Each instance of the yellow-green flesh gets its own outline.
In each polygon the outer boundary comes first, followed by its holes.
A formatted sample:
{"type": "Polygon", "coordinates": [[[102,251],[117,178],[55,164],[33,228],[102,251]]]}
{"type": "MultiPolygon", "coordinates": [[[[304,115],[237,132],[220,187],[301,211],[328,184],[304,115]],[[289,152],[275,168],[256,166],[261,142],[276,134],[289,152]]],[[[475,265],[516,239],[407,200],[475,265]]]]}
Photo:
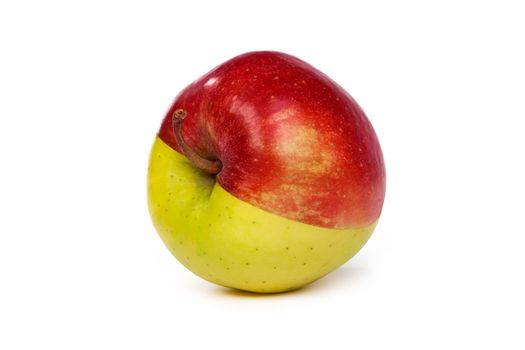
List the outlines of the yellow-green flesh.
{"type": "Polygon", "coordinates": [[[244,202],[228,193],[215,181],[214,177],[204,173],[195,167],[182,155],[172,149],[157,137],[152,148],[148,173],[148,204],[153,223],[164,243],[176,258],[190,270],[199,276],[213,283],[243,290],[266,293],[279,292],[296,289],[316,280],[337,268],[357,253],[366,242],[375,228],[375,223],[366,227],[340,230],[318,227],[290,220],[268,212],[244,202]]]}

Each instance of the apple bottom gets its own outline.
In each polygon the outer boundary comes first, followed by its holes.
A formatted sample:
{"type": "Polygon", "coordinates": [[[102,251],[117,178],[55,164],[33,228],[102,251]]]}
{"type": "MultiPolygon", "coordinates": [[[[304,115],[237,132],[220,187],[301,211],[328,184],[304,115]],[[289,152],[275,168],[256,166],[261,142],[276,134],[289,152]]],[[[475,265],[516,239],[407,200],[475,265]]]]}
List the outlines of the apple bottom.
{"type": "Polygon", "coordinates": [[[318,279],[340,266],[357,253],[366,242],[374,230],[376,223],[361,228],[343,229],[332,229],[313,226],[281,217],[258,208],[231,195],[215,182],[215,178],[194,167],[185,157],[172,149],[157,137],[152,148],[148,173],[148,204],[154,226],[165,244],[174,256],[192,272],[208,281],[224,286],[258,293],[273,293],[297,289],[318,279]]]}

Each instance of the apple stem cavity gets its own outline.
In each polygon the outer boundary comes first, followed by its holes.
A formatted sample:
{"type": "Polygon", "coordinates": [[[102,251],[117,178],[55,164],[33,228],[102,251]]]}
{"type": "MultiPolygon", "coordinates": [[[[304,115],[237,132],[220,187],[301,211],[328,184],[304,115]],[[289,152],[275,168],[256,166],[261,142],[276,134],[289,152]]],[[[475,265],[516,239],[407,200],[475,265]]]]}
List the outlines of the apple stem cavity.
{"type": "Polygon", "coordinates": [[[186,116],[186,111],[182,109],[178,109],[174,111],[172,118],[173,124],[173,129],[176,141],[178,145],[184,156],[186,156],[191,163],[198,168],[208,173],[213,175],[217,174],[221,171],[222,167],[222,163],[219,159],[214,160],[210,160],[202,157],[196,153],[193,149],[188,146],[185,142],[182,135],[182,123],[186,116]]]}

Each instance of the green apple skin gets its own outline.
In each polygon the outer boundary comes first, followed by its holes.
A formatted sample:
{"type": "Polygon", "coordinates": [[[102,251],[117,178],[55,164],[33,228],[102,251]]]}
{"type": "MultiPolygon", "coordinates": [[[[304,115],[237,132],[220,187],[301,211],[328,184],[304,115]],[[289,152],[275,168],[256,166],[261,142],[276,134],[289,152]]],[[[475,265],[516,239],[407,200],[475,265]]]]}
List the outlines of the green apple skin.
{"type": "Polygon", "coordinates": [[[174,256],[192,272],[208,281],[224,286],[259,293],[273,293],[294,290],[313,282],[337,268],[357,253],[370,237],[378,221],[362,227],[342,229],[328,228],[307,224],[276,215],[245,202],[228,193],[216,182],[214,177],[193,166],[187,158],[172,149],[157,136],[151,151],[148,173],[148,204],[153,223],[164,243],[174,256]]]}

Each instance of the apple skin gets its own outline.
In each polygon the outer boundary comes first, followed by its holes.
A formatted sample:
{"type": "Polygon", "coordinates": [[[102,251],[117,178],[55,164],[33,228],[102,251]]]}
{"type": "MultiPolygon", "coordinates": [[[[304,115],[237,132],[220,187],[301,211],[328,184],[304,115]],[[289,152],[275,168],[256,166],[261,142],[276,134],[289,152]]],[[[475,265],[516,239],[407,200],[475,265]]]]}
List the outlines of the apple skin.
{"type": "Polygon", "coordinates": [[[227,61],[190,85],[177,96],[162,123],[151,152],[148,174],[148,203],[154,226],[172,254],[191,271],[207,280],[224,286],[256,292],[280,292],[299,288],[327,274],[351,258],[367,241],[375,227],[381,211],[385,193],[385,170],[381,148],[371,124],[357,103],[338,85],[325,75],[303,61],[283,53],[263,51],[244,54],[227,61]],[[172,116],[177,109],[183,109],[187,116],[182,125],[182,135],[185,143],[203,158],[220,160],[223,168],[216,176],[203,172],[183,156],[174,134],[172,116]]]}

